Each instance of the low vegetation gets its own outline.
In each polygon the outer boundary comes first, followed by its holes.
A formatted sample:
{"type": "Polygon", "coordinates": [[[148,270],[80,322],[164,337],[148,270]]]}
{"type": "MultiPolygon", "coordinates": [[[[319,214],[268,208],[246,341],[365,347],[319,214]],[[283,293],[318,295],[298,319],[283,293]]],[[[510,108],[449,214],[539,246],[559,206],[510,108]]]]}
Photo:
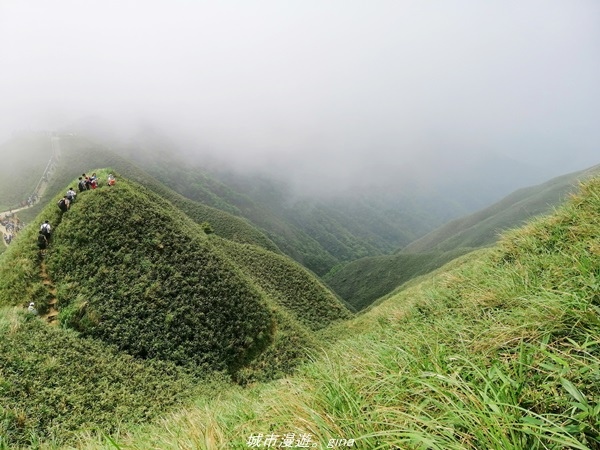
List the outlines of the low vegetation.
{"type": "Polygon", "coordinates": [[[166,201],[139,185],[121,179],[115,187],[103,186],[96,190],[81,193],[72,208],[62,215],[62,219],[54,234],[52,248],[47,257],[48,272],[57,284],[62,322],[88,336],[103,340],[134,356],[174,361],[180,365],[194,365],[234,372],[267,346],[271,338],[273,325],[271,316],[260,296],[227,261],[212,250],[202,229],[166,201]]]}
{"type": "Polygon", "coordinates": [[[319,347],[319,341],[315,332],[338,322],[348,319],[353,316],[345,305],[312,274],[289,257],[278,255],[252,245],[237,243],[218,238],[210,239],[248,278],[264,296],[268,303],[277,323],[272,345],[235,376],[237,380],[244,383],[279,378],[289,373],[319,347]]]}
{"type": "Polygon", "coordinates": [[[0,312],[0,448],[14,448],[21,446],[34,448],[43,443],[57,447],[74,440],[77,433],[114,433],[122,427],[144,423],[175,407],[179,407],[193,396],[198,394],[197,381],[172,364],[157,361],[141,362],[97,341],[82,339],[74,333],[48,325],[19,308],[2,308],[0,312]]]}
{"type": "Polygon", "coordinates": [[[388,294],[404,283],[420,275],[430,272],[455,258],[472,250],[473,249],[458,249],[448,252],[434,252],[418,254],[407,254],[403,253],[365,258],[351,262],[325,276],[324,281],[354,309],[360,311],[368,307],[378,299],[388,294]]]}
{"type": "MultiPolygon", "coordinates": [[[[258,385],[252,389],[226,391],[219,399],[200,399],[195,407],[165,418],[161,424],[143,428],[129,437],[115,438],[127,449],[162,448],[244,449],[253,440],[272,438],[281,443],[287,436],[304,437],[325,448],[334,439],[352,439],[356,448],[383,449],[488,449],[592,449],[600,447],[599,375],[600,301],[600,178],[586,184],[580,194],[554,214],[505,235],[498,246],[463,257],[410,286],[337,331],[343,338],[285,382],[258,385]]],[[[89,439],[86,446],[96,448],[89,439]]]]}
{"type": "Polygon", "coordinates": [[[35,223],[49,220],[54,229],[50,248],[42,259],[36,245],[37,226],[28,226],[0,259],[0,300],[7,332],[0,350],[0,398],[13,398],[4,403],[0,445],[35,445],[42,442],[69,443],[77,431],[112,433],[121,425],[126,426],[152,419],[159,412],[184,403],[198,388],[199,377],[222,376],[224,381],[213,381],[224,391],[228,377],[241,384],[270,380],[288,374],[319,345],[312,331],[352,316],[344,305],[311,274],[290,259],[253,245],[231,242],[207,233],[207,224],[198,225],[169,202],[110,169],[96,170],[101,181],[111,172],[117,176],[117,184],[79,193],[71,208],[63,214],[56,206],[58,195],[42,211],[35,223]],[[43,321],[21,311],[33,300],[40,314],[45,314],[54,295],[58,300],[60,328],[46,325],[43,321]],[[54,377],[77,383],[77,388],[60,391],[54,377]],[[161,389],[165,392],[148,399],[151,390],[161,389]],[[122,393],[128,389],[139,389],[135,395],[122,393]],[[150,376],[143,390],[136,386],[150,376]],[[32,342],[19,346],[18,341],[32,338],[32,342]],[[20,351],[32,353],[20,361],[20,351]],[[61,405],[46,404],[57,398],[61,405]],[[97,400],[95,408],[83,406],[97,400]],[[121,371],[120,379],[109,370],[121,371]],[[124,396],[122,404],[115,399],[117,395],[124,396]]]}

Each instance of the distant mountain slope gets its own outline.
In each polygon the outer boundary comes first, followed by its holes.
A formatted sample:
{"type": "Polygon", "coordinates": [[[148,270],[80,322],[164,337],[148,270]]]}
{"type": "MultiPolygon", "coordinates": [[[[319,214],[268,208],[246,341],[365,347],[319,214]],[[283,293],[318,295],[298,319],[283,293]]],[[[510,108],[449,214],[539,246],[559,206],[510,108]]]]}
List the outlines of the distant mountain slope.
{"type": "Polygon", "coordinates": [[[555,178],[537,186],[520,189],[494,205],[461,219],[454,220],[410,244],[393,255],[389,255],[358,259],[327,275],[325,280],[331,288],[354,308],[360,310],[367,307],[380,297],[392,291],[398,286],[414,277],[428,272],[440,266],[446,262],[475,248],[493,244],[502,230],[518,226],[531,217],[547,212],[564,201],[570,193],[576,191],[579,181],[600,173],[600,165],[592,168],[555,178]]]}
{"type": "Polygon", "coordinates": [[[418,253],[436,251],[451,251],[462,247],[474,248],[492,244],[497,240],[500,231],[517,226],[533,216],[546,213],[562,202],[577,189],[579,181],[600,173],[600,165],[588,169],[557,177],[539,185],[520,189],[489,207],[463,218],[454,220],[406,246],[401,251],[405,253],[418,253]]]}
{"type": "Polygon", "coordinates": [[[0,145],[0,211],[4,211],[18,206],[32,194],[48,163],[52,153],[50,137],[45,134],[24,134],[0,145]]]}
{"type": "Polygon", "coordinates": [[[413,188],[420,196],[416,200],[405,188],[400,194],[390,193],[386,188],[356,189],[326,195],[320,199],[299,195],[288,182],[279,181],[273,176],[234,172],[225,167],[203,166],[201,162],[191,163],[176,145],[151,130],[145,130],[130,146],[119,150],[159,180],[186,197],[244,217],[264,232],[283,252],[319,275],[323,275],[340,262],[346,262],[362,257],[389,253],[421,236],[462,211],[461,207],[448,203],[440,206],[438,194],[413,188]],[[432,207],[426,200],[429,196],[436,198],[439,203],[432,207]]]}
{"type": "Polygon", "coordinates": [[[356,310],[359,311],[369,306],[379,298],[391,292],[397,287],[415,277],[431,271],[462,254],[467,253],[467,249],[460,249],[450,252],[435,252],[416,254],[408,254],[402,253],[394,255],[388,255],[364,258],[349,263],[338,270],[325,276],[324,281],[339,295],[356,310]]]}

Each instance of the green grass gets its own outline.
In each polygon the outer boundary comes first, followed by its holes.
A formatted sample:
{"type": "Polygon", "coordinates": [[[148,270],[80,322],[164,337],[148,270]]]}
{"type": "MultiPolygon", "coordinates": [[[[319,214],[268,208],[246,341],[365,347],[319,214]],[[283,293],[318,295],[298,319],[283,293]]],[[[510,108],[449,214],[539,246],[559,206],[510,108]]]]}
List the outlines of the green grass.
{"type": "Polygon", "coordinates": [[[539,185],[518,190],[498,202],[471,215],[451,221],[405,247],[402,251],[408,253],[417,253],[437,251],[450,251],[460,248],[474,248],[493,244],[498,238],[501,231],[519,226],[529,219],[537,215],[549,213],[555,207],[562,203],[572,193],[576,191],[579,182],[596,174],[600,171],[600,165],[589,169],[557,177],[539,185]]]}
{"type": "Polygon", "coordinates": [[[97,341],[82,339],[74,333],[46,325],[42,320],[28,315],[16,308],[2,308],[0,313],[0,448],[33,447],[39,442],[53,443],[58,446],[74,441],[77,434],[83,432],[114,433],[122,427],[143,423],[190,400],[197,393],[196,380],[171,364],[157,362],[141,362],[97,341]]]}
{"type": "Polygon", "coordinates": [[[216,385],[223,392],[229,375],[234,382],[245,384],[282,377],[308,358],[309,350],[319,347],[313,331],[352,316],[343,304],[310,273],[290,259],[256,246],[231,242],[213,235],[207,236],[202,227],[164,199],[111,169],[95,170],[102,181],[110,171],[117,176],[117,185],[79,193],[70,210],[63,213],[55,206],[60,195],[51,200],[35,222],[50,221],[54,229],[51,246],[43,260],[50,279],[57,289],[60,329],[20,312],[32,300],[43,315],[53,295],[44,283],[36,242],[37,226],[27,227],[0,259],[0,330],[8,330],[0,345],[0,400],[5,399],[0,417],[0,445],[60,445],[73,441],[76,432],[113,433],[153,418],[176,405],[180,407],[210,378],[218,377],[203,396],[212,396],[216,385]],[[68,380],[63,390],[54,379],[68,380]],[[140,391],[134,394],[125,392],[129,389],[140,391]]]}
{"type": "Polygon", "coordinates": [[[389,293],[404,283],[420,275],[430,272],[462,254],[468,253],[471,249],[457,249],[449,252],[434,252],[418,254],[407,254],[403,253],[365,258],[353,261],[333,271],[324,277],[324,281],[353,308],[358,311],[365,309],[378,299],[389,293]]]}
{"type": "MultiPolygon", "coordinates": [[[[251,434],[307,434],[324,449],[332,438],[355,439],[355,449],[564,449],[591,449],[600,448],[600,280],[600,178],[586,183],[581,194],[555,213],[505,235],[498,246],[466,256],[396,293],[393,297],[347,324],[325,332],[346,336],[314,356],[314,362],[304,365],[295,376],[276,383],[260,384],[251,389],[225,391],[216,399],[199,398],[195,406],[164,418],[161,423],[141,429],[129,436],[116,436],[116,441],[129,449],[158,448],[244,449],[251,434]]],[[[86,440],[85,448],[96,448],[94,441],[86,440]]]]}

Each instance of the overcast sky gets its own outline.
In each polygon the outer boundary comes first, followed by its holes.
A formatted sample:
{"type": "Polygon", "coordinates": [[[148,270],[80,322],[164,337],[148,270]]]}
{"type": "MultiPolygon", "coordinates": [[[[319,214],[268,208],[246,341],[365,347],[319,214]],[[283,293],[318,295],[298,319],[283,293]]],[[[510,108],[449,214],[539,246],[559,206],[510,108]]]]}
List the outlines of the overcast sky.
{"type": "Polygon", "coordinates": [[[456,161],[493,154],[504,155],[560,173],[600,163],[600,2],[596,0],[412,0],[243,0],[235,1],[169,0],[0,0],[0,141],[14,130],[59,127],[92,113],[128,127],[147,120],[176,135],[188,137],[189,150],[207,150],[250,164],[268,164],[306,169],[310,166],[335,167],[353,177],[357,170],[389,170],[412,161],[456,161]]]}

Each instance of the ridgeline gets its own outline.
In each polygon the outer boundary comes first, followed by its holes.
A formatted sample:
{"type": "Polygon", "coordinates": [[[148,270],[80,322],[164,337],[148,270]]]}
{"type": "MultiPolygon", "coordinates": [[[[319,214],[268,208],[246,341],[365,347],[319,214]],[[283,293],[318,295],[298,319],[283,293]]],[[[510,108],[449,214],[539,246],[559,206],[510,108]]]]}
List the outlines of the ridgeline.
{"type": "MultiPolygon", "coordinates": [[[[98,189],[80,192],[68,211],[60,212],[56,205],[58,195],[43,209],[34,224],[48,219],[54,227],[50,246],[42,260],[36,245],[37,226],[28,226],[2,256],[0,267],[0,305],[14,324],[4,328],[8,342],[39,335],[34,346],[25,350],[33,353],[18,381],[9,376],[0,390],[6,430],[0,429],[0,435],[10,437],[10,442],[28,442],[27,434],[47,438],[53,435],[58,441],[67,440],[78,425],[94,419],[85,412],[88,400],[77,390],[66,397],[81,416],[73,424],[67,415],[72,413],[68,407],[46,409],[31,402],[42,402],[37,395],[24,398],[13,398],[23,384],[40,388],[39,382],[29,378],[47,379],[54,370],[57,349],[45,348],[62,340],[66,346],[73,340],[81,340],[74,348],[85,347],[87,370],[97,370],[100,377],[113,378],[105,371],[105,355],[124,364],[133,357],[139,372],[155,378],[155,367],[168,367],[173,376],[163,380],[171,385],[172,403],[159,396],[148,408],[148,417],[184,397],[185,384],[189,389],[191,377],[212,377],[221,373],[241,383],[283,376],[307,358],[308,351],[317,347],[314,331],[351,316],[347,308],[311,274],[290,259],[253,245],[234,243],[206,233],[203,228],[170,202],[138,183],[125,179],[111,169],[95,170],[102,181],[111,172],[118,176],[116,186],[108,186],[104,181],[98,189]],[[12,308],[27,305],[33,300],[41,316],[56,306],[61,327],[46,331],[42,321],[12,308]],[[262,278],[251,266],[259,261],[261,274],[273,273],[271,278],[262,278]],[[105,348],[95,361],[93,349],[105,348]]],[[[136,422],[149,389],[142,389],[136,399],[121,406],[125,414],[115,414],[115,422],[98,421],[99,428],[112,429],[129,411],[136,422]]],[[[2,346],[0,373],[20,373],[14,347],[2,346]]],[[[98,389],[96,376],[88,383],[75,368],[81,388],[98,389]]],[[[140,379],[116,381],[115,389],[126,389],[118,384],[131,382],[132,390],[140,379]]],[[[98,407],[89,407],[90,414],[98,413],[98,407]]],[[[114,387],[104,386],[110,396],[114,387]]],[[[77,185],[73,180],[65,188],[77,185]]]]}

